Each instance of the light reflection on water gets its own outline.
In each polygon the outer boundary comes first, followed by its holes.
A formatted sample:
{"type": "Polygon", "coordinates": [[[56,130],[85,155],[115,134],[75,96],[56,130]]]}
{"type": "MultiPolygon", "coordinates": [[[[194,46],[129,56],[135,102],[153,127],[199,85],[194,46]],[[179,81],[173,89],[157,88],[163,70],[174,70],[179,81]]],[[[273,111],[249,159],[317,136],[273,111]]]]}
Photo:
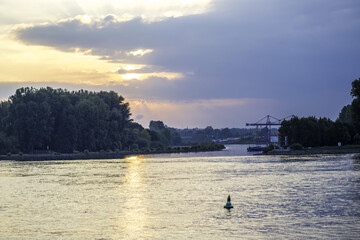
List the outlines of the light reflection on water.
{"type": "Polygon", "coordinates": [[[163,239],[295,239],[360,239],[360,162],[351,155],[290,157],[256,156],[247,155],[244,151],[246,146],[232,146],[227,151],[212,153],[166,154],[124,159],[101,160],[25,162],[6,161],[0,162],[0,239],[163,239]],[[227,210],[223,208],[228,194],[231,194],[233,209],[227,210]]]}

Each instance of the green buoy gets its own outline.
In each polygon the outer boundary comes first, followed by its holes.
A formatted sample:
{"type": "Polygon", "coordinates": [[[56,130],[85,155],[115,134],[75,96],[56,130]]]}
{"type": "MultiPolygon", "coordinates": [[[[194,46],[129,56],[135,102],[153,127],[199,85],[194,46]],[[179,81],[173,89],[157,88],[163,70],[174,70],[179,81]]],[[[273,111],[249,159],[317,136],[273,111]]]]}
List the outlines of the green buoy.
{"type": "Polygon", "coordinates": [[[225,206],[224,207],[224,208],[229,209],[233,208],[233,207],[231,203],[231,199],[230,195],[228,195],[227,202],[225,206]]]}

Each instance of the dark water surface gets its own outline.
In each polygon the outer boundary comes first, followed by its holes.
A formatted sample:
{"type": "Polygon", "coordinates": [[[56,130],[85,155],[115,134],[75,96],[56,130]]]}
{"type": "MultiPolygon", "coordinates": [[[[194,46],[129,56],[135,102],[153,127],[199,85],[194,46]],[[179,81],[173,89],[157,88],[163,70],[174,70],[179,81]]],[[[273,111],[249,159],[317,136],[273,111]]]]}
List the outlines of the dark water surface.
{"type": "Polygon", "coordinates": [[[234,145],[221,152],[153,155],[134,158],[107,160],[56,161],[30,162],[0,161],[0,239],[360,239],[360,161],[354,159],[352,155],[290,157],[270,156],[250,156],[245,151],[246,146],[234,145]],[[234,207],[230,211],[223,208],[230,193],[234,207]]]}

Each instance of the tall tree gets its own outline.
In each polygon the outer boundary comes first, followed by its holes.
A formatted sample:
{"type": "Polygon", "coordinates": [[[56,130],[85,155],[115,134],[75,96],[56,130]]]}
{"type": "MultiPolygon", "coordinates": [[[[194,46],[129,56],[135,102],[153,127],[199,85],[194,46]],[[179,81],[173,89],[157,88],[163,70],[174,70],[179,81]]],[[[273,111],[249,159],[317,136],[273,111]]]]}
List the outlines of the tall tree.
{"type": "Polygon", "coordinates": [[[280,137],[283,144],[286,135],[288,138],[288,142],[290,145],[295,143],[299,143],[307,147],[312,147],[328,145],[337,145],[338,142],[342,142],[344,144],[350,143],[353,134],[355,135],[352,130],[350,125],[347,123],[343,123],[339,121],[334,122],[326,118],[322,118],[318,119],[314,117],[301,118],[295,117],[289,120],[285,120],[281,123],[281,127],[279,129],[280,137]]]}
{"type": "Polygon", "coordinates": [[[149,125],[149,129],[153,131],[160,131],[166,128],[166,127],[162,121],[155,121],[151,120],[149,125]]]}
{"type": "Polygon", "coordinates": [[[75,150],[88,150],[95,151],[113,149],[121,149],[126,140],[125,131],[130,126],[130,111],[128,103],[124,102],[124,98],[113,92],[91,92],[82,90],[75,92],[47,87],[38,89],[32,88],[21,88],[17,90],[14,95],[9,98],[9,101],[1,103],[0,108],[0,132],[7,137],[14,137],[21,151],[26,152],[30,152],[49,149],[60,152],[71,152],[75,150]]]}
{"type": "Polygon", "coordinates": [[[351,115],[353,122],[353,123],[356,128],[358,133],[360,133],[360,78],[355,80],[352,83],[351,96],[354,98],[351,104],[351,115]]]}
{"type": "Polygon", "coordinates": [[[346,123],[351,123],[352,121],[352,115],[351,106],[350,104],[345,106],[344,106],[339,114],[338,120],[341,122],[346,123]]]}

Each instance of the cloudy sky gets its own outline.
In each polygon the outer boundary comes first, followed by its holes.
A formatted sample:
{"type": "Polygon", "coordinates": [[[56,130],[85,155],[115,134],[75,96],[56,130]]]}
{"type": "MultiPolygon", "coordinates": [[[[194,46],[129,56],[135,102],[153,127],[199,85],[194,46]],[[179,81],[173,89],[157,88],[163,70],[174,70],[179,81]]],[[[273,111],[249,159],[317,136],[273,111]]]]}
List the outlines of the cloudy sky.
{"type": "Polygon", "coordinates": [[[165,124],[174,127],[245,127],[245,122],[255,122],[268,114],[281,119],[289,115],[327,117],[335,120],[343,106],[351,102],[350,91],[352,81],[360,77],[360,0],[352,0],[149,0],[0,0],[0,99],[6,99],[22,86],[65,88],[69,90],[87,89],[96,91],[113,90],[125,97],[130,104],[134,119],[147,128],[150,120],[163,120],[165,124]]]}

